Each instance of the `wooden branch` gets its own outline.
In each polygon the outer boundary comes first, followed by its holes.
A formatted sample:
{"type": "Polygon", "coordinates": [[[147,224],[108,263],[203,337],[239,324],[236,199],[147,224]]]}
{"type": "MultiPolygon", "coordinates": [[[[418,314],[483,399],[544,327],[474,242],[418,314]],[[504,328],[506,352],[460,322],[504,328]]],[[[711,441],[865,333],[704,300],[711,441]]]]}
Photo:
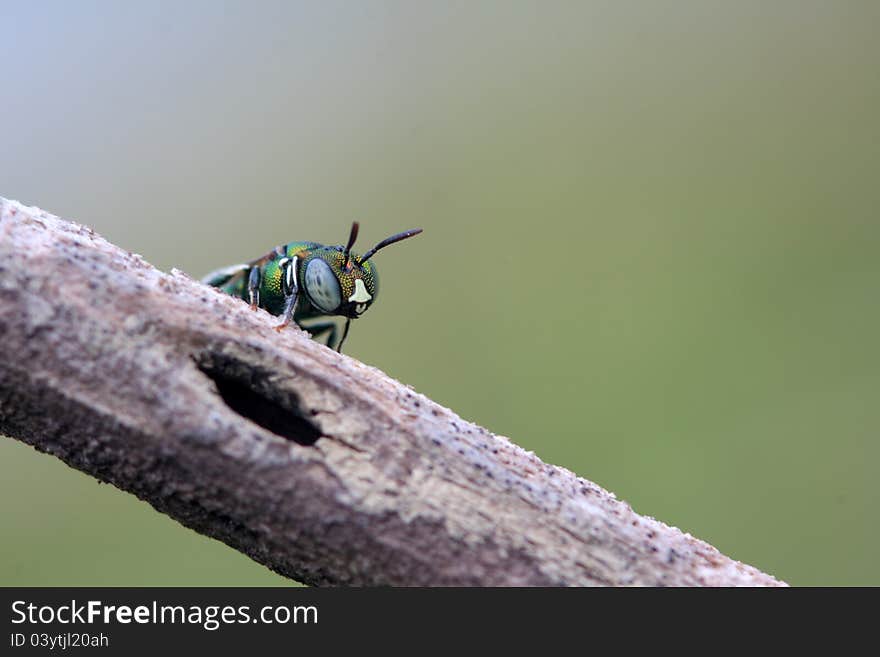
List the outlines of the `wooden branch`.
{"type": "Polygon", "coordinates": [[[508,440],[469,422],[371,367],[327,349],[296,328],[275,332],[276,319],[174,271],[167,275],[82,226],[0,198],[0,430],[143,499],[188,527],[224,542],[279,573],[310,584],[393,585],[779,585],[777,579],[728,558],[704,542],[635,512],[608,492],[562,468],[546,464],[508,440]]]}

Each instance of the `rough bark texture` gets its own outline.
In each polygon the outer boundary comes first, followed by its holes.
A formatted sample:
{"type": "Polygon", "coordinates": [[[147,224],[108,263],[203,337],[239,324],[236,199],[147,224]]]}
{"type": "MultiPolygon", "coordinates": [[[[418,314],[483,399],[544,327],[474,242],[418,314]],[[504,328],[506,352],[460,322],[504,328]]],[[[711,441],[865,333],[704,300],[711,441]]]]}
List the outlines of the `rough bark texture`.
{"type": "Polygon", "coordinates": [[[371,367],[327,349],[296,328],[275,332],[276,318],[196,282],[180,272],[162,273],[139,257],[110,244],[88,228],[0,198],[0,432],[26,442],[99,479],[134,494],[185,525],[224,542],[279,573],[309,584],[424,585],[779,585],[775,578],[728,558],[709,545],[653,519],[639,515],[612,494],[562,468],[545,463],[509,441],[469,422],[371,367]]]}

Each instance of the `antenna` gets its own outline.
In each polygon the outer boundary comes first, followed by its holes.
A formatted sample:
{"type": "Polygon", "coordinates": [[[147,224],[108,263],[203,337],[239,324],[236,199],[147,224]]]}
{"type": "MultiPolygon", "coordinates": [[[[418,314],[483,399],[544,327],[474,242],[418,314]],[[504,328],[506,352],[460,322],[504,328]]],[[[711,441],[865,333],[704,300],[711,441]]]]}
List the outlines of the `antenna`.
{"type": "Polygon", "coordinates": [[[384,239],[362,256],[360,258],[357,264],[360,265],[374,255],[379,250],[400,241],[414,236],[424,231],[420,228],[405,231],[384,239]]]}
{"type": "Polygon", "coordinates": [[[347,269],[349,265],[350,252],[357,238],[359,229],[359,223],[355,221],[352,225],[350,235],[346,246],[344,251],[345,261],[344,268],[347,269]]]}

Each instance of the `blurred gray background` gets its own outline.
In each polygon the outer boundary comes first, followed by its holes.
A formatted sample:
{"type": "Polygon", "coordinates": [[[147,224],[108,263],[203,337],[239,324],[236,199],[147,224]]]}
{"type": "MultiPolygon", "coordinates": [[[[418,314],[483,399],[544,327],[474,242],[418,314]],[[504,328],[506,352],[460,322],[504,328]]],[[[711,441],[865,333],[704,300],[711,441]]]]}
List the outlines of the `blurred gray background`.
{"type": "MultiPolygon", "coordinates": [[[[382,280],[381,299],[353,328],[345,351],[538,454],[610,489],[634,508],[709,541],[724,552],[797,585],[880,584],[877,549],[880,285],[880,121],[880,4],[869,2],[185,2],[0,2],[0,194],[82,222],[165,270],[177,266],[193,275],[258,256],[278,243],[301,239],[343,243],[352,219],[361,221],[361,248],[399,230],[421,225],[426,233],[376,256],[382,280]]],[[[238,553],[176,524],[136,499],[6,437],[0,441],[0,585],[260,585],[286,582],[238,553]]]]}

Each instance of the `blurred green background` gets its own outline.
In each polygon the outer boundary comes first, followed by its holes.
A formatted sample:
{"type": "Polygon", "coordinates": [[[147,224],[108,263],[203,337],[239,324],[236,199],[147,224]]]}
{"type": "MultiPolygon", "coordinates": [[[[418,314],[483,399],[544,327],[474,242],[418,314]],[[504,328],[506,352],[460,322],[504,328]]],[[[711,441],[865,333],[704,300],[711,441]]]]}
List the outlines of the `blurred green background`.
{"type": "MultiPolygon", "coordinates": [[[[16,3],[0,2],[0,194],[81,221],[165,270],[176,266],[196,276],[294,239],[343,243],[352,219],[361,220],[361,248],[401,229],[422,225],[425,235],[377,255],[382,299],[354,328],[345,349],[463,415],[615,492],[638,510],[709,541],[724,552],[797,585],[880,585],[878,499],[880,207],[880,4],[869,2],[268,2],[16,3]]],[[[10,585],[260,585],[286,582],[228,547],[187,530],[126,493],[104,486],[17,441],[0,439],[0,583],[10,585]]]]}

